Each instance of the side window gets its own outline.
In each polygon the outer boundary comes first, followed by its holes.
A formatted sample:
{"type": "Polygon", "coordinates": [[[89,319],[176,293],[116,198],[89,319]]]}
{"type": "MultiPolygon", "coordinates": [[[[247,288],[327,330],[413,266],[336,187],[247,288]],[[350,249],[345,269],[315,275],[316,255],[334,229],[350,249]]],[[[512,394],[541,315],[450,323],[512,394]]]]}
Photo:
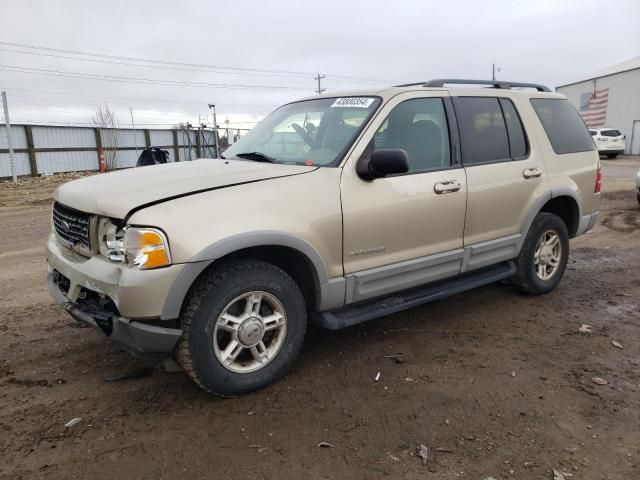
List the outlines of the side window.
{"type": "Polygon", "coordinates": [[[468,164],[484,163],[509,159],[510,157],[507,131],[501,107],[497,98],[489,97],[456,97],[454,101],[461,139],[461,150],[463,163],[468,164]]]}
{"type": "Polygon", "coordinates": [[[505,98],[501,98],[500,103],[506,123],[509,140],[510,154],[511,158],[521,158],[526,156],[528,152],[526,138],[523,126],[514,105],[511,100],[505,98]]]}
{"type": "Polygon", "coordinates": [[[399,104],[393,109],[375,134],[373,140],[375,149],[402,149],[408,152],[410,171],[434,170],[449,167],[451,163],[448,125],[442,98],[421,98],[408,100],[399,104]]]}
{"type": "Polygon", "coordinates": [[[530,101],[535,111],[541,122],[554,151],[557,154],[563,154],[581,152],[594,150],[596,147],[583,120],[575,109],[568,100],[557,98],[533,98],[530,101]]]}

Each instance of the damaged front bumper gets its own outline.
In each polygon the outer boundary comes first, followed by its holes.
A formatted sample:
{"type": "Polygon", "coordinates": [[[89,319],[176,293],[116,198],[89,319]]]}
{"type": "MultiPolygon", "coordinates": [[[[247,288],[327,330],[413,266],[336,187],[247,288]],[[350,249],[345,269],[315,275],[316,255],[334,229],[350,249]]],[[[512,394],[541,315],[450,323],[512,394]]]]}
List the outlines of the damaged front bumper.
{"type": "Polygon", "coordinates": [[[87,258],[60,246],[52,234],[47,243],[48,281],[49,291],[57,304],[62,305],[74,319],[99,331],[131,353],[139,357],[149,358],[164,357],[172,352],[182,333],[181,329],[174,328],[176,321],[158,321],[166,293],[183,266],[178,265],[152,271],[141,271],[114,264],[99,256],[87,258]]]}
{"type": "Polygon", "coordinates": [[[182,333],[180,329],[160,327],[122,317],[110,309],[101,309],[90,303],[69,301],[59,286],[64,283],[65,279],[58,271],[48,273],[48,284],[50,292],[57,304],[63,305],[66,311],[76,320],[99,331],[131,353],[138,357],[149,358],[156,357],[161,358],[170,354],[173,350],[182,333]]]}

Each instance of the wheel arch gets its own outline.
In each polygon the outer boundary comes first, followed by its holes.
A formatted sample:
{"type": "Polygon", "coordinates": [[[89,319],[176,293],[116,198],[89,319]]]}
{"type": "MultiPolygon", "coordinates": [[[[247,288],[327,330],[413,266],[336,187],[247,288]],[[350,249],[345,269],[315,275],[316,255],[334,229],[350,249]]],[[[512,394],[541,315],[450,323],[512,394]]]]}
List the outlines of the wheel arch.
{"type": "Polygon", "coordinates": [[[196,281],[208,270],[225,261],[235,258],[253,258],[271,263],[282,269],[294,279],[301,289],[310,308],[314,308],[321,303],[321,294],[322,286],[328,283],[327,269],[319,252],[307,241],[294,235],[277,232],[253,232],[249,234],[234,235],[208,246],[192,258],[184,267],[174,282],[164,303],[161,315],[161,320],[171,320],[179,317],[185,300],[196,281]]]}
{"type": "Polygon", "coordinates": [[[568,188],[558,188],[548,192],[539,198],[529,214],[525,223],[522,233],[523,237],[527,234],[536,216],[541,212],[553,213],[561,218],[567,227],[570,238],[574,238],[577,234],[579,229],[581,216],[580,203],[578,195],[575,191],[568,188]]]}

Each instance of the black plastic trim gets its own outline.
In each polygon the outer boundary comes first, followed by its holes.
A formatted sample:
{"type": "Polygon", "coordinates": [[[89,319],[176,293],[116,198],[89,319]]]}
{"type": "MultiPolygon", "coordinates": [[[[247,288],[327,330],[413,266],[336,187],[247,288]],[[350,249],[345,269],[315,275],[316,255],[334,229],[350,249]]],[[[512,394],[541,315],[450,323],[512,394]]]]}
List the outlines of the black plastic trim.
{"type": "Polygon", "coordinates": [[[377,318],[399,312],[410,308],[437,300],[446,298],[452,295],[512,277],[516,271],[516,267],[514,261],[508,261],[442,281],[415,288],[380,298],[344,307],[331,311],[319,313],[315,319],[322,327],[332,330],[336,330],[355,325],[377,318]]]}

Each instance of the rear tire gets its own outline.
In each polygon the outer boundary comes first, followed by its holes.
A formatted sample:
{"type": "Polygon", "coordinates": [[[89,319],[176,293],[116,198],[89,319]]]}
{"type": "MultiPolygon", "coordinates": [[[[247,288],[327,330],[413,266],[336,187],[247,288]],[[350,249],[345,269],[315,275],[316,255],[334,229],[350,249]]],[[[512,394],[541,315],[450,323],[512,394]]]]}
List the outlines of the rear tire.
{"type": "Polygon", "coordinates": [[[289,275],[274,265],[258,260],[244,259],[226,263],[206,273],[198,282],[189,296],[181,318],[183,334],[178,344],[176,355],[177,360],[192,380],[205,391],[220,396],[235,396],[261,389],[281,378],[290,369],[302,347],[307,325],[305,300],[297,284],[289,275]]]}
{"type": "Polygon", "coordinates": [[[517,271],[514,278],[515,282],[524,292],[535,295],[545,294],[553,290],[561,280],[567,265],[569,253],[569,240],[567,228],[561,218],[554,214],[541,212],[535,218],[526,236],[519,256],[517,260],[517,271]]]}

